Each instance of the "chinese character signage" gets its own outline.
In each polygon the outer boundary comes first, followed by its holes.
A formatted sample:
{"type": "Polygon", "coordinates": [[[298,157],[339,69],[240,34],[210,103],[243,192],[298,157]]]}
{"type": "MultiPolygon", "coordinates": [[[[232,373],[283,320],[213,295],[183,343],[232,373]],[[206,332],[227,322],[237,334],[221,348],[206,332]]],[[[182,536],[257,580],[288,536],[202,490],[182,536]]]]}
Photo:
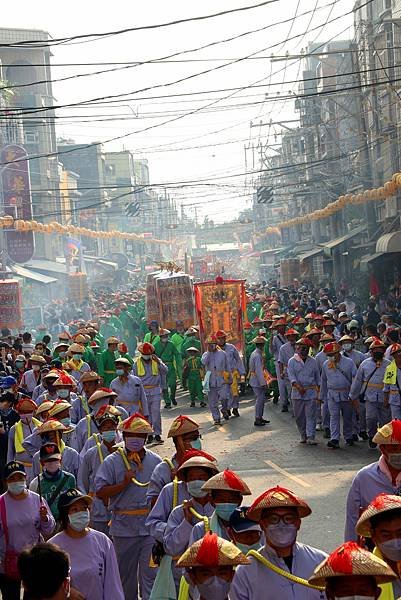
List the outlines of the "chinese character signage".
{"type": "Polygon", "coordinates": [[[21,294],[19,284],[16,280],[8,279],[6,280],[0,281],[0,328],[10,328],[8,329],[20,328],[23,326],[21,302],[21,294]]]}
{"type": "MultiPolygon", "coordinates": [[[[32,205],[30,181],[28,161],[26,159],[28,155],[23,147],[11,144],[3,147],[0,153],[1,173],[1,183],[2,201],[4,213],[13,216],[15,220],[22,219],[28,220],[32,219],[32,205]]],[[[31,231],[23,232],[11,230],[5,232],[7,252],[11,260],[17,263],[26,263],[31,259],[34,253],[34,233],[31,231]]]]}

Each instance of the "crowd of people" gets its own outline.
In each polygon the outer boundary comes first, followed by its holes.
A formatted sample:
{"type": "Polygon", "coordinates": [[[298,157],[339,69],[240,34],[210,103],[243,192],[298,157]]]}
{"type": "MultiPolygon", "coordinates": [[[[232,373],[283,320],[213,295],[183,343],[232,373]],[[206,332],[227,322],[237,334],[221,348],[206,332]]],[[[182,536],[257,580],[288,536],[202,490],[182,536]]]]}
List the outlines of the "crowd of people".
{"type": "Polygon", "coordinates": [[[29,332],[0,332],[0,467],[2,474],[0,504],[0,589],[4,600],[20,600],[22,585],[26,600],[137,600],[228,600],[246,600],[261,598],[316,599],[382,598],[389,600],[401,597],[401,581],[397,563],[401,562],[401,333],[398,297],[390,295],[384,305],[372,297],[365,310],[346,298],[337,299],[332,290],[302,287],[296,291],[260,285],[247,287],[247,312],[243,316],[243,348],[236,347],[222,328],[210,334],[202,351],[199,326],[185,327],[180,320],[172,332],[156,321],[145,322],[144,292],[97,292],[85,306],[86,313],[72,316],[61,327],[60,318],[29,332]],[[316,446],[319,431],[332,451],[341,446],[341,429],[346,447],[362,441],[380,457],[357,473],[348,493],[344,544],[329,554],[297,541],[302,522],[313,509],[292,491],[278,486],[266,490],[250,504],[243,501],[253,491],[237,472],[220,467],[216,458],[202,447],[201,433],[193,409],[209,411],[215,427],[241,416],[241,395],[252,390],[255,398],[254,427],[268,427],[265,412],[269,402],[280,405],[281,411],[294,416],[301,443],[316,446]],[[177,403],[177,385],[188,391],[188,415],[178,415],[165,432],[162,414],[177,403]],[[172,457],[163,459],[156,453],[165,433],[176,449],[172,457]]]}

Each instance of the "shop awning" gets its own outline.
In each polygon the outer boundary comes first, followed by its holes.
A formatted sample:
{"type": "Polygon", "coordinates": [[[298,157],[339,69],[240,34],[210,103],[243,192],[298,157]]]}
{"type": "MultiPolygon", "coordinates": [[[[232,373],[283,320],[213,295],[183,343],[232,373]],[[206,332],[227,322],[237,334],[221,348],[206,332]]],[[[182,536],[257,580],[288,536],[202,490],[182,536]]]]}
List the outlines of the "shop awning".
{"type": "Polygon", "coordinates": [[[298,257],[301,262],[311,258],[320,254],[323,252],[323,247],[318,247],[320,248],[315,248],[298,255],[298,257]]]}
{"type": "Polygon", "coordinates": [[[323,244],[324,252],[326,255],[331,256],[334,249],[358,235],[362,233],[365,229],[365,225],[361,225],[344,235],[340,237],[334,239],[327,243],[323,244]]]}
{"type": "Polygon", "coordinates": [[[66,265],[62,263],[55,261],[35,259],[31,259],[26,266],[35,271],[42,271],[59,274],[66,275],[67,273],[66,265]]]}
{"type": "Polygon", "coordinates": [[[396,231],[394,232],[385,234],[378,239],[376,245],[376,252],[387,253],[397,252],[401,252],[401,231],[396,231]]]}
{"type": "Polygon", "coordinates": [[[373,262],[377,259],[383,256],[384,252],[376,252],[378,253],[363,256],[360,260],[360,268],[361,272],[367,272],[368,270],[368,265],[373,262]]]}
{"type": "Polygon", "coordinates": [[[30,270],[25,268],[18,265],[13,265],[11,269],[15,274],[25,279],[29,279],[45,285],[58,282],[57,278],[50,277],[46,275],[36,272],[30,270]]]}

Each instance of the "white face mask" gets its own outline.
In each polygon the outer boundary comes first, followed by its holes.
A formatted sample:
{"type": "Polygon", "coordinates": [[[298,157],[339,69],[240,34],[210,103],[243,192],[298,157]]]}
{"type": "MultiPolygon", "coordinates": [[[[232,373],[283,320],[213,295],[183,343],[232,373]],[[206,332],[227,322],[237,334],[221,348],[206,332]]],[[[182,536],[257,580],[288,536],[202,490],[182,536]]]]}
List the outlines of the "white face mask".
{"type": "Polygon", "coordinates": [[[339,597],[337,596],[336,595],[334,600],[376,600],[376,597],[374,596],[368,595],[370,596],[355,595],[351,595],[353,596],[345,596],[339,597]]]}
{"type": "Polygon", "coordinates": [[[352,344],[343,344],[343,346],[342,347],[345,352],[348,352],[352,350],[352,344]]]}

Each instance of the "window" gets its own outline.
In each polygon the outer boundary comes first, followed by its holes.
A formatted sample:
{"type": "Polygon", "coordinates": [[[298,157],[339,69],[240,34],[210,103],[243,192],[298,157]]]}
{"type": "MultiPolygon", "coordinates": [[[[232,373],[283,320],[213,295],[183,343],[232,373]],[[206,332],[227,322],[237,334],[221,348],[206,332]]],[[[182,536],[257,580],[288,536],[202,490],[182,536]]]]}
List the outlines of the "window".
{"type": "Polygon", "coordinates": [[[36,143],[38,139],[38,135],[37,132],[25,132],[24,136],[26,144],[35,143],[36,143]]]}

